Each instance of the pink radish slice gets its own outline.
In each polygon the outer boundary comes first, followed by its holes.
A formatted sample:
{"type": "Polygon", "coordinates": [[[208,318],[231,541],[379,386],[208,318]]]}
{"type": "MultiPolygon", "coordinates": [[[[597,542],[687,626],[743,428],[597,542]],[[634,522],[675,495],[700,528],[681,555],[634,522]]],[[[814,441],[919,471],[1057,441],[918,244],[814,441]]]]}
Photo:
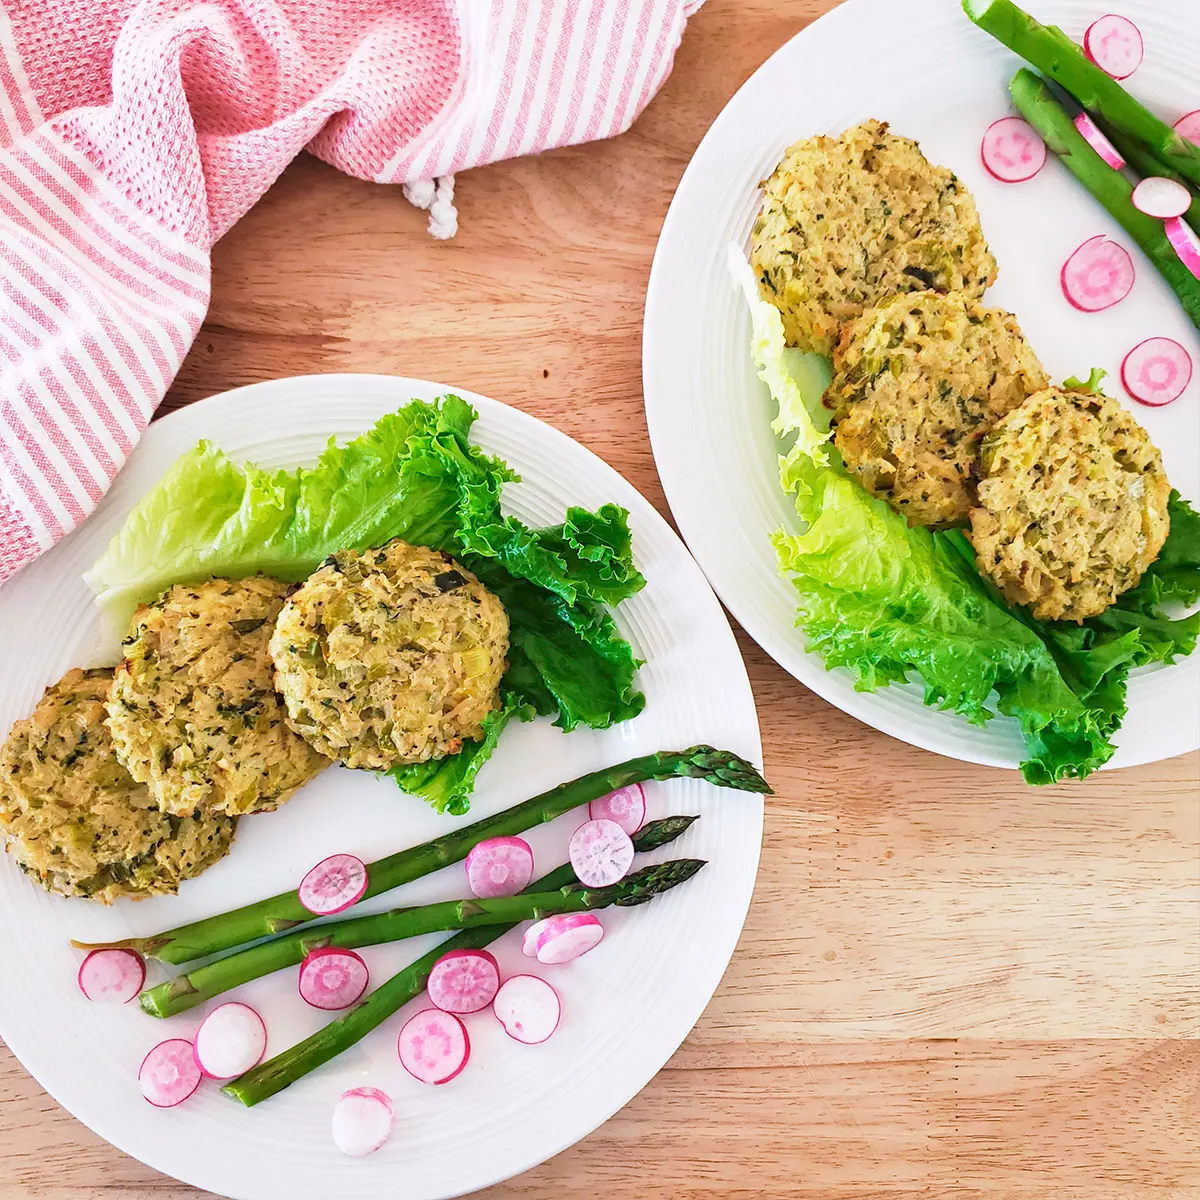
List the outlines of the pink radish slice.
{"type": "Polygon", "coordinates": [[[400,1031],[397,1046],[400,1062],[409,1073],[422,1082],[435,1085],[443,1084],[453,1079],[465,1068],[470,1056],[470,1043],[465,1025],[457,1016],[431,1007],[419,1013],[410,1019],[400,1031]]]}
{"type": "Polygon", "coordinates": [[[1173,129],[1183,137],[1200,147],[1200,108],[1185,115],[1174,124],[1173,129]]]}
{"type": "Polygon", "coordinates": [[[365,894],[368,884],[368,876],[365,864],[357,857],[347,854],[337,854],[322,860],[305,875],[298,890],[298,898],[305,908],[317,915],[326,915],[339,912],[353,905],[365,894]]]}
{"type": "Polygon", "coordinates": [[[534,867],[533,853],[529,844],[519,837],[496,837],[481,841],[468,854],[465,861],[468,883],[474,895],[481,898],[492,898],[515,895],[526,887],[532,878],[534,867]]]}
{"type": "Polygon", "coordinates": [[[1135,400],[1148,406],[1162,406],[1178,398],[1190,382],[1193,368],[1192,360],[1183,346],[1170,338],[1156,337],[1141,342],[1131,350],[1122,363],[1121,378],[1127,392],[1135,400]]]}
{"type": "Polygon", "coordinates": [[[1105,73],[1118,80],[1129,78],[1142,62],[1144,50],[1142,37],[1138,27],[1125,17],[1114,14],[1108,14],[1099,18],[1089,26],[1084,35],[1083,44],[1086,56],[1105,73]]]}
{"type": "Polygon", "coordinates": [[[306,956],[301,965],[298,978],[298,990],[304,1001],[315,1008],[331,1011],[347,1008],[360,998],[368,986],[369,972],[366,964],[361,957],[352,951],[335,947],[316,948],[306,956]]]}
{"type": "Polygon", "coordinates": [[[522,947],[523,954],[529,957],[536,957],[538,940],[547,927],[552,918],[545,918],[534,922],[528,927],[523,936],[522,947]]]}
{"type": "Polygon", "coordinates": [[[1091,147],[1107,165],[1117,170],[1122,169],[1126,164],[1124,159],[1110,140],[1099,128],[1087,113],[1081,112],[1073,119],[1076,128],[1091,147]]]}
{"type": "Polygon", "coordinates": [[[574,960],[594,948],[603,939],[604,931],[598,918],[590,912],[557,915],[549,919],[547,926],[538,939],[536,956],[538,961],[546,965],[557,965],[574,960]]]}
{"type": "Polygon", "coordinates": [[[169,1039],[154,1046],[145,1057],[138,1071],[138,1079],[144,1098],[154,1106],[162,1108],[174,1107],[189,1098],[200,1084],[202,1073],[195,1060],[192,1043],[184,1039],[169,1039]]]}
{"type": "Polygon", "coordinates": [[[194,1043],[194,1056],[198,1067],[204,1074],[216,1079],[230,1079],[247,1071],[260,1061],[266,1049],[267,1033],[262,1019],[256,1011],[243,1003],[229,1002],[220,1005],[205,1018],[196,1033],[194,1043]]]}
{"type": "Polygon", "coordinates": [[[1141,180],[1134,188],[1131,197],[1132,202],[1137,209],[1150,216],[1162,219],[1181,216],[1190,207],[1191,197],[1187,187],[1177,181],[1162,177],[1151,176],[1141,180]]]}
{"type": "Polygon", "coordinates": [[[984,133],[980,150],[982,162],[989,173],[1002,182],[1013,183],[1026,181],[1038,173],[1045,164],[1047,155],[1046,145],[1033,127],[1019,117],[1006,117],[992,123],[984,133]]]}
{"type": "Polygon", "coordinates": [[[1073,306],[1085,312],[1095,312],[1109,308],[1125,298],[1133,286],[1135,274],[1132,259],[1125,249],[1103,235],[1096,235],[1080,245],[1066,261],[1061,271],[1060,280],[1064,295],[1073,306]]]}
{"type": "Polygon", "coordinates": [[[345,1154],[356,1157],[368,1155],[379,1149],[390,1138],[394,1125],[394,1111],[390,1097],[378,1089],[369,1086],[345,1091],[335,1103],[332,1119],[332,1135],[335,1146],[345,1154]]]}
{"type": "Polygon", "coordinates": [[[631,838],[645,821],[646,807],[644,791],[640,784],[632,784],[592,801],[589,807],[589,818],[596,820],[609,820],[619,825],[631,838]]]}
{"type": "Polygon", "coordinates": [[[587,887],[603,887],[616,883],[625,875],[632,863],[635,851],[630,835],[615,821],[604,819],[587,821],[575,831],[569,843],[569,859],[578,879],[587,887]]]}
{"type": "Polygon", "coordinates": [[[561,1017],[561,1004],[558,994],[550,984],[538,977],[530,975],[517,975],[506,980],[496,995],[493,1005],[494,1013],[510,1037],[525,1044],[539,1044],[549,1039],[557,1028],[561,1017]]]}
{"type": "Polygon", "coordinates": [[[1172,246],[1183,263],[1193,275],[1200,279],[1200,237],[1179,217],[1173,217],[1164,221],[1164,230],[1172,246]]]}
{"type": "Polygon", "coordinates": [[[90,952],[83,961],[78,971],[77,980],[81,992],[91,1001],[125,1003],[133,999],[141,990],[145,980],[145,964],[140,954],[127,949],[105,949],[90,952]]]}
{"type": "Polygon", "coordinates": [[[441,957],[433,966],[427,984],[427,989],[431,1002],[438,1008],[449,1013],[466,1014],[481,1011],[492,1002],[500,985],[500,973],[496,958],[485,950],[464,950],[451,951],[441,957]]]}

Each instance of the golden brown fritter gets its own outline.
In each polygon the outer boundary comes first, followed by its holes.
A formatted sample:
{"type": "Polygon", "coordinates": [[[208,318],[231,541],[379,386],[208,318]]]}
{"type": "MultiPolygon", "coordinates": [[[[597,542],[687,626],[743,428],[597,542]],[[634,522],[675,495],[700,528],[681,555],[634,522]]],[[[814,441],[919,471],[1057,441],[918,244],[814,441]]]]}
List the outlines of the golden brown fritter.
{"type": "Polygon", "coordinates": [[[925,290],[956,291],[978,299],[997,276],[996,263],[983,237],[973,199],[951,171],[929,163],[913,140],[889,134],[887,124],[872,120],[846,130],[840,138],[814,137],[790,146],[776,170],[763,184],[764,202],[753,227],[751,260],[764,297],[780,309],[788,344],[823,354],[832,352],[840,325],[897,293],[925,290]]]}

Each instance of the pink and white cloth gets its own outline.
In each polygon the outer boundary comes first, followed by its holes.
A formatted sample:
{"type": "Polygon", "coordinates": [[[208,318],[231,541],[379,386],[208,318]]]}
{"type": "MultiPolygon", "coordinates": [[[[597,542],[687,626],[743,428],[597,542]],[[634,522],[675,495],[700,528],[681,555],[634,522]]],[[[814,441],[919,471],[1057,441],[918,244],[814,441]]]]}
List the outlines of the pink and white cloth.
{"type": "Polygon", "coordinates": [[[79,524],[99,502],[167,390],[203,320],[210,294],[210,248],[259,198],[302,148],[360,179],[403,184],[411,201],[430,210],[430,232],[445,237],[454,232],[453,175],[471,166],[620,133],[630,125],[667,77],[687,18],[699,0],[139,0],[0,0],[0,583],[79,524]]]}

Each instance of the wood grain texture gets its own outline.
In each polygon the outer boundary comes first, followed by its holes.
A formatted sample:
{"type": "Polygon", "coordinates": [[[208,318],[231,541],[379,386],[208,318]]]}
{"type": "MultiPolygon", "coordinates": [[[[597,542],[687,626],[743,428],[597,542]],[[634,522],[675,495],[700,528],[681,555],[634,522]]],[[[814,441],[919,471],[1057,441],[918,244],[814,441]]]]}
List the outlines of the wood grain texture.
{"type": "MultiPolygon", "coordinates": [[[[807,692],[740,634],[762,721],[767,772],[773,784],[759,884],[739,950],[705,1016],[665,1070],[610,1123],[548,1164],[486,1193],[490,1200],[612,1200],[804,1197],[808,1200],[1043,1200],[1196,1200],[1200,1191],[1200,760],[1195,756],[1034,792],[1010,775],[939,758],[876,733],[807,692]]],[[[666,513],[641,412],[641,307],[655,240],[676,182],[704,131],[742,81],[784,40],[830,5],[828,0],[712,0],[693,20],[669,83],[631,133],[617,140],[477,170],[459,178],[460,236],[450,244],[434,244],[398,193],[352,180],[304,157],[216,249],[211,315],[166,404],[170,409],[234,386],[300,372],[383,371],[443,380],[510,402],[558,426],[609,461],[666,513]]],[[[57,1106],[4,1051],[0,1061],[0,1198],[57,1200],[192,1200],[197,1194],[111,1149],[57,1106]]]]}

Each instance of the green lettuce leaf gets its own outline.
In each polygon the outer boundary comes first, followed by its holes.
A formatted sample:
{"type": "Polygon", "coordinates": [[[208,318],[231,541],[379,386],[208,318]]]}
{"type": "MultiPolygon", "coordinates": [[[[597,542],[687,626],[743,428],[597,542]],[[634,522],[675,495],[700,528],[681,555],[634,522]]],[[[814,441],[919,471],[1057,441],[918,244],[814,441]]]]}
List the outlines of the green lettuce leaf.
{"type": "Polygon", "coordinates": [[[399,786],[453,812],[466,811],[476,775],[509,720],[551,714],[565,731],[584,725],[602,728],[640,713],[645,700],[633,683],[639,663],[604,605],[617,605],[645,585],[633,562],[627,512],[614,505],[569,509],[562,525],[534,530],[500,511],[501,488],[518,477],[503,461],[485,454],[467,440],[477,413],[459,397],[447,396],[432,404],[414,400],[344,446],[331,442],[314,467],[274,471],[236,463],[206,441],[182,456],[140,502],[86,577],[101,607],[123,625],[136,607],[175,583],[262,573],[298,583],[336,550],[376,546],[396,537],[454,554],[500,596],[509,614],[511,647],[500,708],[487,719],[483,738],[452,758],[391,771],[399,786]]]}

